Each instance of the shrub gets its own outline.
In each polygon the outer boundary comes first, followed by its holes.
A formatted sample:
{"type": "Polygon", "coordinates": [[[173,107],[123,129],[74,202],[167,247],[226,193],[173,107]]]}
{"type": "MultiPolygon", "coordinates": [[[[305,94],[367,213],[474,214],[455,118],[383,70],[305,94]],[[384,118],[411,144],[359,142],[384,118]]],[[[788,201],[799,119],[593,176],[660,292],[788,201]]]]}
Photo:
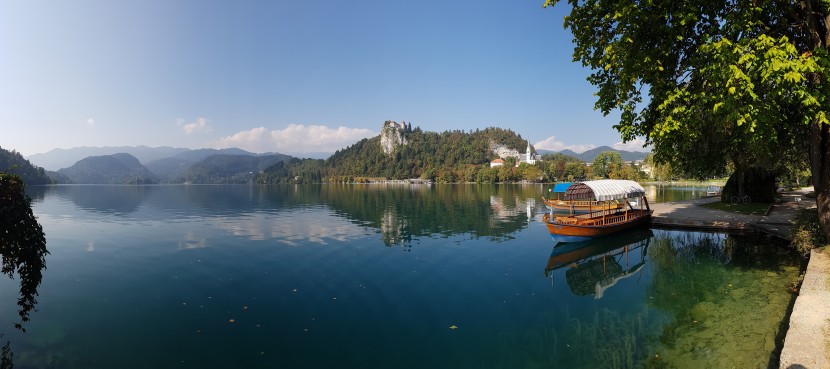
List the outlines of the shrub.
{"type": "Polygon", "coordinates": [[[807,256],[813,248],[820,247],[827,244],[827,240],[821,230],[818,218],[818,214],[816,209],[803,209],[796,215],[794,224],[791,228],[792,244],[795,249],[803,255],[807,256]]]}

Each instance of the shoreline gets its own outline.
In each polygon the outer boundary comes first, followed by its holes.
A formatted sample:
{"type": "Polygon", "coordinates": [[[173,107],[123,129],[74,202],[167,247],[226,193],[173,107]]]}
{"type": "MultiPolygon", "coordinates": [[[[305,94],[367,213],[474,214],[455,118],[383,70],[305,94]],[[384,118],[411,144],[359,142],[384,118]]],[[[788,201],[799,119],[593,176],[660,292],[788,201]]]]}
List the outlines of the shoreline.
{"type": "MultiPolygon", "coordinates": [[[[830,369],[830,287],[830,246],[812,250],[804,274],[803,281],[789,312],[789,320],[782,320],[781,326],[786,329],[779,357],[779,369],[830,369]]],[[[801,201],[813,188],[803,188],[799,190],[782,193],[781,201],[772,205],[765,215],[747,215],[705,208],[700,205],[720,200],[716,199],[703,199],[651,204],[654,211],[652,226],[658,228],[712,230],[734,232],[758,232],[785,239],[790,241],[790,229],[794,217],[800,209],[815,207],[815,201],[801,201]]]]}

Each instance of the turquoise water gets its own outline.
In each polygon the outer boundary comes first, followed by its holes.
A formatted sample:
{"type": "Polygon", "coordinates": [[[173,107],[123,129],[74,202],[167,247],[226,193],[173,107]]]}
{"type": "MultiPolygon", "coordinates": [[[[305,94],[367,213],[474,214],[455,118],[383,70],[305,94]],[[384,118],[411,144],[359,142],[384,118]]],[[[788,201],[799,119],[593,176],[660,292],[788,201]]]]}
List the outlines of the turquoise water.
{"type": "Polygon", "coordinates": [[[701,233],[657,230],[629,233],[582,245],[554,245],[543,223],[542,186],[505,186],[449,185],[443,186],[309,185],[305,186],[63,186],[30,189],[35,212],[44,228],[50,252],[37,306],[25,333],[15,330],[17,280],[0,279],[0,331],[10,344],[16,368],[273,368],[394,368],[673,367],[765,367],[774,357],[777,335],[791,297],[786,288],[798,273],[799,258],[768,239],[701,233]]]}

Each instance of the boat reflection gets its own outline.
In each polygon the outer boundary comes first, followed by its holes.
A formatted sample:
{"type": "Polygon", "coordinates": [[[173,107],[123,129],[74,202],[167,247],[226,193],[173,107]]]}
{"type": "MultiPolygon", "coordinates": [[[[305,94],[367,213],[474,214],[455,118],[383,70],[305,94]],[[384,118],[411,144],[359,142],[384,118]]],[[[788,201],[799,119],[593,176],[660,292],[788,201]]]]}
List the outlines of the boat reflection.
{"type": "Polygon", "coordinates": [[[554,246],[545,268],[545,275],[554,283],[554,271],[566,267],[565,276],[567,284],[575,295],[582,296],[592,295],[597,299],[602,298],[605,291],[621,280],[639,272],[645,264],[646,251],[653,237],[651,229],[636,229],[608,237],[573,243],[558,243],[554,246]]]}

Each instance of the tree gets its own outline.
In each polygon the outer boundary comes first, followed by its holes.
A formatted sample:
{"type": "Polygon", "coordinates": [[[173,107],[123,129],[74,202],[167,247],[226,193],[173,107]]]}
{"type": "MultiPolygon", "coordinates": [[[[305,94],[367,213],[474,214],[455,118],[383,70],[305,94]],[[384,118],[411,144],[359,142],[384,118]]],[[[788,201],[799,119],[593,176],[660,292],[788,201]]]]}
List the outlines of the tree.
{"type": "Polygon", "coordinates": [[[0,256],[2,260],[2,267],[0,271],[12,278],[17,274],[20,280],[20,296],[18,300],[20,323],[14,324],[17,328],[23,330],[22,323],[29,320],[29,315],[36,305],[37,289],[42,279],[42,271],[45,267],[46,243],[43,231],[32,211],[30,198],[25,194],[25,186],[21,177],[11,174],[0,172],[0,256]]]}
{"type": "Polygon", "coordinates": [[[595,177],[604,178],[620,178],[620,174],[624,163],[619,153],[612,151],[605,151],[596,156],[592,164],[592,170],[595,177]]]}
{"type": "Polygon", "coordinates": [[[587,172],[585,164],[581,162],[568,162],[565,166],[562,178],[566,179],[567,181],[582,180],[586,178],[587,172]]]}
{"type": "Polygon", "coordinates": [[[566,169],[569,163],[577,163],[584,167],[583,163],[580,159],[560,153],[555,153],[553,154],[545,154],[543,157],[543,163],[547,163],[547,167],[545,169],[547,175],[550,179],[557,180],[563,180],[567,178],[566,169]]]}
{"type": "Polygon", "coordinates": [[[525,163],[519,164],[519,171],[518,175],[522,180],[530,182],[537,182],[541,180],[544,176],[544,172],[536,165],[532,165],[525,163]]]}
{"type": "MultiPolygon", "coordinates": [[[[619,123],[615,127],[626,142],[642,135],[651,144],[657,161],[671,163],[674,168],[695,177],[707,177],[723,170],[728,163],[735,167],[735,178],[744,179],[743,171],[753,165],[775,170],[780,168],[787,151],[808,148],[821,225],[825,234],[830,235],[830,125],[827,114],[830,103],[830,90],[827,79],[830,66],[830,4],[823,0],[796,0],[718,1],[714,0],[629,2],[612,0],[568,0],[572,10],[565,20],[565,27],[572,31],[575,43],[574,58],[593,70],[588,80],[598,88],[595,107],[607,115],[613,110],[621,111],[619,123]]],[[[544,6],[555,6],[560,0],[546,0],[544,6]]],[[[737,187],[743,192],[744,182],[740,180],[737,187]]]]}
{"type": "Polygon", "coordinates": [[[651,177],[658,181],[670,181],[673,175],[671,165],[670,163],[659,163],[654,160],[654,153],[649,153],[646,157],[644,161],[650,168],[651,172],[651,177]]]}

